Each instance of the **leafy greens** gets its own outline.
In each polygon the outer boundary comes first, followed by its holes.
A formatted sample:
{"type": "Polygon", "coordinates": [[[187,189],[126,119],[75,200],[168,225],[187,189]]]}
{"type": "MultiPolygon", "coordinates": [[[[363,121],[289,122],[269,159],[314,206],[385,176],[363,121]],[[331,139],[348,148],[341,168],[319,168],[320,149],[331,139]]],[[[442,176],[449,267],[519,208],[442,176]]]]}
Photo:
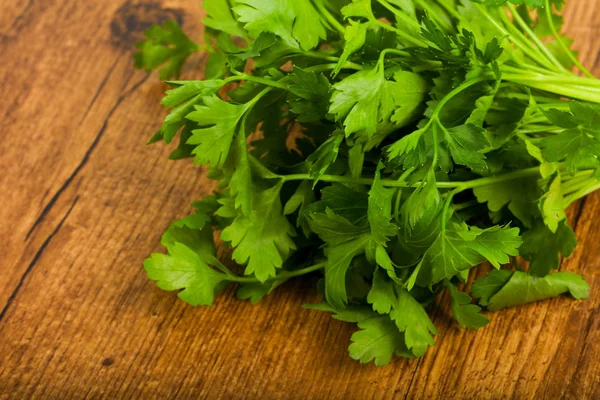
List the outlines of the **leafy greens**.
{"type": "Polygon", "coordinates": [[[179,298],[193,305],[212,305],[215,295],[231,284],[238,284],[237,297],[257,302],[288,279],[319,271],[324,302],[306,306],[358,325],[348,352],[358,361],[388,364],[393,356],[420,357],[434,344],[437,331],[425,308],[445,290],[449,293],[451,314],[462,328],[477,329],[490,322],[481,309],[495,310],[566,294],[578,299],[587,298],[589,289],[582,277],[570,272],[557,272],[561,257],[569,257],[578,242],[564,212],[569,205],[600,187],[600,82],[583,67],[569,47],[572,41],[560,33],[563,0],[204,0],[205,45],[196,44],[173,22],[151,28],[135,56],[135,66],[149,70],[160,69],[161,80],[179,75],[188,57],[201,50],[208,53],[204,80],[173,81],[161,104],[172,109],[150,142],[180,140],[170,158],[189,158],[209,171],[209,178],[219,181],[217,192],[193,204],[196,212],[172,224],[161,240],[168,254],[154,254],[143,263],[149,277],[165,290],[179,290],[179,298]],[[216,256],[215,231],[231,252],[242,273],[225,266],[216,256]],[[472,269],[487,261],[494,269],[474,282],[469,295],[466,283],[472,269]],[[586,77],[572,73],[575,65],[586,77]]]}

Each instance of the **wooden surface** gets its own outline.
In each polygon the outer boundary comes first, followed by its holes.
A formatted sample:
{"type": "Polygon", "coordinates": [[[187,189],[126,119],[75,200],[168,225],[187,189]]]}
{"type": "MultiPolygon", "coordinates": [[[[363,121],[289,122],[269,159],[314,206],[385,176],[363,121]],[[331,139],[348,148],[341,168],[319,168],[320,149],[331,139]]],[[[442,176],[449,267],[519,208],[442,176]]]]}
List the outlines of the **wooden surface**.
{"type": "MultiPolygon", "coordinates": [[[[582,303],[562,298],[491,314],[491,324],[477,332],[463,332],[451,322],[443,305],[434,306],[431,313],[440,332],[434,348],[420,360],[396,360],[383,369],[351,361],[346,351],[353,328],[320,312],[300,308],[301,304],[318,300],[312,279],[289,283],[255,306],[234,299],[230,291],[219,297],[214,308],[192,308],[150,282],[141,266],[142,260],[159,246],[159,236],[172,220],[189,212],[188,203],[211,191],[200,170],[188,162],[168,162],[169,147],[159,145],[143,146],[164,113],[158,102],[164,89],[155,76],[132,69],[131,46],[152,22],[176,17],[194,37],[201,37],[199,0],[129,2],[124,0],[1,0],[0,5],[0,205],[0,398],[67,399],[71,398],[342,399],[500,399],[600,399],[600,253],[599,240],[600,196],[599,192],[569,210],[580,244],[573,256],[564,264],[564,269],[582,273],[591,286],[591,297],[582,303]]],[[[569,33],[574,36],[583,61],[600,75],[600,0],[569,0],[566,12],[569,33]]],[[[198,77],[202,59],[199,54],[186,69],[185,77],[198,77]]]]}

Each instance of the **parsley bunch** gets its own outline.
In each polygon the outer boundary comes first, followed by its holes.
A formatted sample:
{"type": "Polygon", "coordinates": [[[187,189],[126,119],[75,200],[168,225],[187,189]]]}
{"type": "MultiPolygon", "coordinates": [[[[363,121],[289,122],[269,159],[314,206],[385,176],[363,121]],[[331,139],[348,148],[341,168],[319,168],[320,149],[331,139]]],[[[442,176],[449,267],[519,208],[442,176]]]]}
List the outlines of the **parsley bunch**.
{"type": "Polygon", "coordinates": [[[577,244],[564,210],[575,201],[600,187],[600,83],[583,67],[569,47],[572,41],[560,33],[562,0],[205,0],[205,44],[195,44],[174,22],[150,29],[135,58],[138,68],[161,68],[161,79],[176,76],[188,56],[200,50],[208,53],[204,80],[173,81],[161,104],[172,109],[151,141],[178,142],[170,158],[190,158],[210,171],[208,177],[218,181],[218,191],[194,203],[195,213],[173,223],[161,239],[168,254],[154,254],[143,264],[150,278],[165,290],[181,290],[178,297],[193,305],[209,305],[227,285],[237,284],[237,297],[257,301],[291,278],[319,271],[323,303],[306,307],[333,313],[334,318],[358,324],[349,349],[352,358],[383,366],[394,356],[421,357],[433,343],[437,331],[424,308],[443,292],[449,291],[452,315],[461,327],[476,329],[489,323],[480,307],[495,310],[568,293],[579,300],[588,296],[588,286],[580,275],[555,271],[577,244]],[[216,256],[214,233],[233,250],[232,258],[241,268],[226,267],[216,256]],[[471,269],[487,261],[494,269],[467,286],[471,269]],[[587,78],[572,73],[576,66],[587,78]]]}

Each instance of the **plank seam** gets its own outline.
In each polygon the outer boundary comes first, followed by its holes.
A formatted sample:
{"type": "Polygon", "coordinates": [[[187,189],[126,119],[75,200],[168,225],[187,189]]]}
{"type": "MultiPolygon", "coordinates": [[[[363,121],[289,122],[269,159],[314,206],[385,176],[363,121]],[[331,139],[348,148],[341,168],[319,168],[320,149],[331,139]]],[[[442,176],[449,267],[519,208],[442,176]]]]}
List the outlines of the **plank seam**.
{"type": "Polygon", "coordinates": [[[57,226],[49,236],[45,240],[36,253],[34,257],[24,272],[15,288],[8,299],[5,305],[0,313],[0,322],[2,321],[7,311],[10,307],[24,283],[27,277],[43,254],[45,250],[55,236],[61,228],[73,209],[79,198],[77,195],[65,215],[61,220],[57,226]]]}
{"type": "Polygon", "coordinates": [[[53,196],[43,209],[26,235],[25,240],[26,242],[32,234],[45,218],[63,192],[64,192],[88,161],[92,153],[97,146],[104,134],[108,125],[110,119],[123,101],[143,84],[151,74],[146,74],[145,77],[138,82],[129,90],[122,95],[121,96],[110,110],[95,138],[91,144],[78,165],[53,196]]]}

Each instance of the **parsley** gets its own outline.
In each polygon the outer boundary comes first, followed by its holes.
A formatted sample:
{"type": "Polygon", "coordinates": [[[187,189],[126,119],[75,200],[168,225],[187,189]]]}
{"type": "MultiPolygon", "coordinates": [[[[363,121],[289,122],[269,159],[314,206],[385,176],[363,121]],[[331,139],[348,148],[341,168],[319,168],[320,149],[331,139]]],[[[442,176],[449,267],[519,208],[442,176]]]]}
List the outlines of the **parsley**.
{"type": "Polygon", "coordinates": [[[564,211],[571,203],[600,188],[600,83],[579,62],[569,47],[572,41],[560,33],[562,0],[276,0],[204,0],[205,45],[194,44],[174,22],[151,28],[135,54],[135,66],[149,70],[159,69],[161,80],[177,76],[189,55],[204,49],[208,54],[204,80],[173,80],[161,103],[171,110],[149,142],[179,140],[170,158],[193,158],[217,184],[216,192],[192,204],[196,211],[172,224],[161,238],[167,254],[154,253],[143,263],[148,275],[161,289],[178,291],[181,299],[193,305],[209,305],[227,285],[237,285],[237,298],[258,302],[289,279],[315,272],[324,275],[318,286],[324,302],[306,307],[331,313],[334,318],[358,325],[348,351],[359,362],[389,363],[394,356],[420,357],[433,345],[438,332],[426,309],[443,291],[449,294],[451,315],[461,328],[478,329],[490,322],[484,312],[567,294],[579,300],[588,297],[589,288],[581,276],[568,272],[554,272],[578,244],[564,211]],[[217,243],[230,249],[237,266],[233,271],[216,257],[217,243]],[[469,288],[466,284],[471,271],[484,262],[494,268],[469,288]],[[525,269],[514,259],[519,256],[529,262],[525,269]],[[570,72],[575,65],[587,78],[570,72]]]}

